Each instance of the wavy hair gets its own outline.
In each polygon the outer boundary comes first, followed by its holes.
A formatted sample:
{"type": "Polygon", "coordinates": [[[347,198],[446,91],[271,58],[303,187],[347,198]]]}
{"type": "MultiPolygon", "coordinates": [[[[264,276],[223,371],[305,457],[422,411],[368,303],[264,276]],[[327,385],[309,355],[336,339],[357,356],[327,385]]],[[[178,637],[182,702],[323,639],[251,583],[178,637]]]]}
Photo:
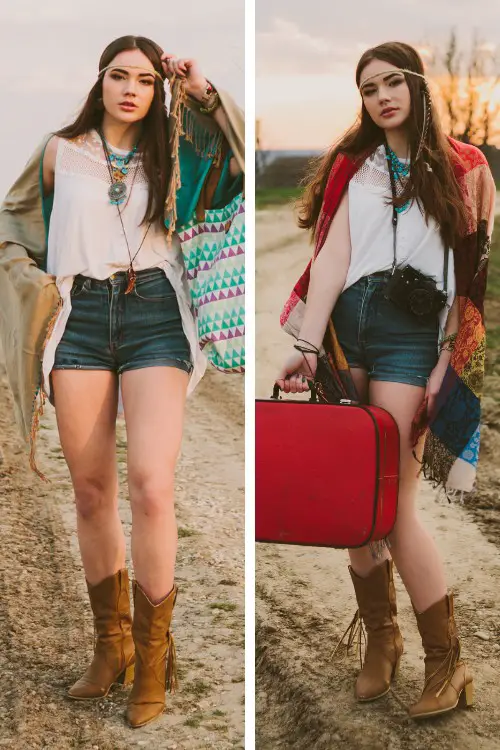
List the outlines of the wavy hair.
{"type": "MultiPolygon", "coordinates": [[[[145,37],[128,35],[120,37],[109,44],[103,52],[99,61],[99,72],[107,67],[119,53],[138,48],[150,61],[155,69],[161,76],[161,80],[155,75],[154,94],[149,110],[142,121],[142,129],[139,143],[142,156],[143,167],[148,181],[149,189],[148,201],[143,223],[161,221],[164,227],[165,215],[165,204],[171,176],[171,154],[169,132],[169,118],[165,103],[165,92],[163,84],[165,77],[161,60],[163,50],[153,41],[145,37]]],[[[74,122],[56,132],[57,136],[68,139],[73,139],[93,129],[98,129],[102,126],[103,114],[102,95],[103,75],[99,75],[98,79],[90,91],[80,112],[74,122]]]]}
{"type": "MultiPolygon", "coordinates": [[[[410,73],[404,73],[410,94],[411,102],[410,114],[406,122],[410,151],[410,176],[404,190],[394,204],[400,206],[410,199],[416,199],[426,219],[433,217],[439,225],[444,244],[453,248],[466,227],[466,209],[455,174],[454,167],[458,158],[442,129],[425,80],[410,73]]],[[[310,230],[314,238],[328,178],[337,155],[345,154],[359,164],[380,145],[385,142],[384,130],[374,123],[363,102],[360,114],[352,127],[320,158],[312,162],[303,183],[305,189],[297,204],[299,227],[310,230]]],[[[372,60],[380,60],[403,69],[424,75],[424,67],[421,57],[412,46],[399,42],[388,42],[369,49],[361,56],[356,69],[356,82],[359,87],[362,71],[372,60]]]]}

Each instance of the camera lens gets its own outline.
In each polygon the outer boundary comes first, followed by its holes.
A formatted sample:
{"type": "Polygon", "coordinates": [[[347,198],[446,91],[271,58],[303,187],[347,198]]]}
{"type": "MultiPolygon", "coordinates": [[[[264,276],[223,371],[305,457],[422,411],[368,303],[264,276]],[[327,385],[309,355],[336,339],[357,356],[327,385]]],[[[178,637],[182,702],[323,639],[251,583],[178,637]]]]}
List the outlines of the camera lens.
{"type": "Polygon", "coordinates": [[[409,295],[409,306],[412,313],[418,316],[428,315],[432,312],[433,306],[433,294],[424,288],[419,288],[412,291],[409,295]]]}

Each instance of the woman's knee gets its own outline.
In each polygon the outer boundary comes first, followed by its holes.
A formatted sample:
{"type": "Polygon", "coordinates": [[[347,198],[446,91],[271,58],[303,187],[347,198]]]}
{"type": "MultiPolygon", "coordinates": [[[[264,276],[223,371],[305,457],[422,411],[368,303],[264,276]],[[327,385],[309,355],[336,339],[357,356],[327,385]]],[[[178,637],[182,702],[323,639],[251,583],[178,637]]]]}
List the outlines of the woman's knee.
{"type": "Polygon", "coordinates": [[[76,510],[81,519],[89,521],[99,517],[104,513],[110,512],[116,507],[117,499],[116,485],[110,484],[109,479],[105,479],[101,477],[84,477],[73,482],[75,497],[76,510]]]}
{"type": "Polygon", "coordinates": [[[130,494],[130,500],[133,513],[139,513],[149,518],[155,518],[170,513],[173,507],[174,495],[174,476],[169,477],[165,477],[158,478],[142,476],[136,476],[129,480],[130,494]]]}

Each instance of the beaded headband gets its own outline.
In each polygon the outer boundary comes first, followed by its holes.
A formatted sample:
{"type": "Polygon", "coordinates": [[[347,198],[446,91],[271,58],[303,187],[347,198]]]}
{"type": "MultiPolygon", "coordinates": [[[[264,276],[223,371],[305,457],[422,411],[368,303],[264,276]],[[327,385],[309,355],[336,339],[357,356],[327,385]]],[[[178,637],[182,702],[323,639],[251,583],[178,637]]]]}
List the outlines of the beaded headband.
{"type": "Polygon", "coordinates": [[[152,74],[156,76],[163,82],[164,79],[160,73],[154,69],[148,69],[141,66],[129,65],[119,65],[115,64],[113,65],[109,65],[105,67],[99,71],[98,76],[100,76],[104,74],[106,70],[111,69],[134,69],[143,70],[144,73],[152,74]]]}
{"type": "Polygon", "coordinates": [[[388,70],[382,71],[367,78],[360,84],[359,89],[363,86],[369,81],[381,75],[386,75],[390,73],[397,73],[399,72],[404,73],[408,73],[417,76],[421,78],[427,82],[425,75],[416,72],[408,69],[400,68],[394,68],[388,70]]]}

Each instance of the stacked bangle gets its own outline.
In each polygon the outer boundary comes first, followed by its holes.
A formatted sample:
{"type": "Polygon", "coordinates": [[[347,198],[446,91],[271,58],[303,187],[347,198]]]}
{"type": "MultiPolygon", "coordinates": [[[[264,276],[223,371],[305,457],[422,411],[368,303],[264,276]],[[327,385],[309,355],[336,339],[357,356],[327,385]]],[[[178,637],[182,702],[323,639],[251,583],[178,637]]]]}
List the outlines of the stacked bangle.
{"type": "Polygon", "coordinates": [[[203,96],[201,100],[200,113],[206,114],[210,114],[214,112],[220,105],[220,98],[218,93],[210,81],[207,81],[207,85],[203,96]]]}
{"type": "Polygon", "coordinates": [[[294,346],[297,350],[303,353],[307,353],[319,355],[320,353],[318,348],[314,345],[307,341],[303,339],[299,338],[294,346]],[[299,345],[299,341],[306,345],[306,347],[299,345]]]}
{"type": "Polygon", "coordinates": [[[444,351],[453,352],[455,348],[455,343],[458,333],[453,333],[443,338],[440,344],[440,352],[444,351]]]}
{"type": "Polygon", "coordinates": [[[208,102],[206,107],[200,107],[200,112],[204,114],[210,114],[216,110],[220,105],[220,99],[219,95],[216,91],[212,96],[211,100],[208,102]]]}

